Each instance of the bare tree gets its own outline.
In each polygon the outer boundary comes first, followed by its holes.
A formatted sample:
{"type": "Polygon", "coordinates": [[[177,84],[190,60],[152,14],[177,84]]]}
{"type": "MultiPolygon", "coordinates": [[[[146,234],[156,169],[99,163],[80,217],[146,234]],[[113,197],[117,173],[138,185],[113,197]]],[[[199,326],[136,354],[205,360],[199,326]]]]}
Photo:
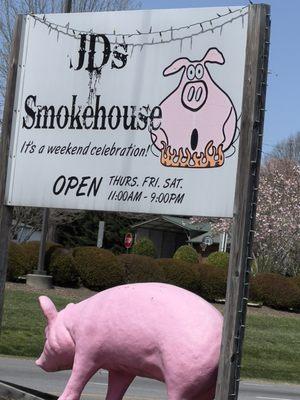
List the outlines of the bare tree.
{"type": "MultiPolygon", "coordinates": [[[[13,32],[15,19],[18,14],[23,14],[34,13],[41,14],[63,12],[64,8],[64,0],[0,0],[0,128],[2,117],[6,82],[10,50],[13,36],[13,32]]],[[[26,239],[28,240],[33,233],[41,229],[42,221],[42,209],[23,207],[14,207],[14,218],[11,233],[12,238],[16,237],[18,233],[26,225],[26,239]]],[[[83,12],[87,11],[91,12],[102,11],[122,10],[140,7],[138,1],[134,0],[72,0],[72,12],[83,12]]],[[[81,212],[68,211],[64,210],[52,210],[49,223],[50,231],[54,226],[70,223],[80,217],[81,212]]]]}
{"type": "Polygon", "coordinates": [[[298,132],[294,135],[290,135],[287,139],[281,141],[275,146],[270,155],[270,158],[285,159],[292,161],[294,161],[299,164],[300,164],[300,132],[298,132]]]}
{"type": "MultiPolygon", "coordinates": [[[[42,226],[43,212],[43,208],[25,207],[14,207],[13,216],[13,220],[10,233],[10,239],[25,241],[29,240],[34,233],[41,230],[42,226]]],[[[50,211],[48,233],[48,240],[54,240],[55,236],[55,230],[57,226],[63,227],[65,225],[71,224],[82,217],[85,211],[75,210],[51,209],[50,211]]]]}
{"type": "MultiPolygon", "coordinates": [[[[17,14],[22,14],[35,13],[39,14],[63,12],[64,6],[64,0],[0,0],[0,121],[2,118],[3,107],[9,56],[13,34],[14,22],[17,14]]],[[[135,0],[73,0],[72,5],[72,12],[81,12],[90,11],[88,12],[102,11],[125,10],[139,7],[139,2],[135,0]]]]}

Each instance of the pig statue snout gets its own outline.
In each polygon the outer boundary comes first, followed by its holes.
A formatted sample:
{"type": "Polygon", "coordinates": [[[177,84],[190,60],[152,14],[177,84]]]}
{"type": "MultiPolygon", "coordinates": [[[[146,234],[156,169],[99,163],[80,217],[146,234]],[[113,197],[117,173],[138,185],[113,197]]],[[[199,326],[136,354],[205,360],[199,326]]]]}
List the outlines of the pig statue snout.
{"type": "Polygon", "coordinates": [[[35,362],[37,366],[38,366],[47,372],[52,372],[62,370],[66,370],[72,368],[73,362],[74,361],[75,347],[74,343],[67,325],[66,326],[64,315],[66,312],[72,315],[71,311],[73,304],[68,305],[66,309],[59,313],[57,311],[51,300],[45,296],[41,296],[39,299],[40,306],[47,320],[47,325],[45,332],[46,339],[43,351],[40,357],[35,362]]]}
{"type": "Polygon", "coordinates": [[[36,365],[41,368],[45,371],[48,372],[54,372],[60,369],[59,368],[59,367],[53,363],[50,362],[49,359],[47,361],[46,357],[42,354],[35,362],[36,365]]]}

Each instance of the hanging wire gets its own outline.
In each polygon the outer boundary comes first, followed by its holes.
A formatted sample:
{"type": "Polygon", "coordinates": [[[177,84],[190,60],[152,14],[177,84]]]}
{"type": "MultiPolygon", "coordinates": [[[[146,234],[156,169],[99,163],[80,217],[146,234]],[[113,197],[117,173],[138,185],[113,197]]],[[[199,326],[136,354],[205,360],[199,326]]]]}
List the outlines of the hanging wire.
{"type": "MultiPolygon", "coordinates": [[[[178,27],[171,26],[170,28],[164,29],[157,31],[152,31],[152,25],[147,32],[142,32],[136,28],[136,32],[130,33],[116,33],[115,28],[112,33],[101,33],[101,35],[114,38],[116,44],[124,44],[127,38],[142,37],[150,37],[150,41],[141,43],[139,42],[127,43],[131,45],[142,45],[142,46],[159,44],[164,43],[168,43],[174,41],[183,41],[184,39],[188,39],[192,40],[193,37],[209,31],[214,32],[214,29],[220,28],[227,23],[231,22],[248,14],[248,5],[235,10],[228,8],[228,12],[223,14],[217,13],[216,17],[191,24],[178,27]],[[188,30],[199,27],[201,30],[194,33],[189,33],[187,36],[175,37],[174,33],[183,30],[188,30]],[[229,21],[225,21],[218,26],[213,24],[214,22],[224,18],[229,15],[232,17],[229,21]],[[168,34],[168,38],[164,38],[164,34],[168,34]],[[235,13],[236,17],[233,17],[235,13]]],[[[50,31],[54,30],[65,35],[79,39],[85,34],[88,35],[92,34],[99,35],[91,30],[87,31],[83,30],[79,30],[73,27],[71,27],[69,22],[65,25],[56,24],[47,20],[45,13],[42,17],[35,14],[29,14],[34,20],[34,26],[37,21],[47,26],[50,31]]],[[[97,39],[101,42],[101,37],[97,39]]]]}

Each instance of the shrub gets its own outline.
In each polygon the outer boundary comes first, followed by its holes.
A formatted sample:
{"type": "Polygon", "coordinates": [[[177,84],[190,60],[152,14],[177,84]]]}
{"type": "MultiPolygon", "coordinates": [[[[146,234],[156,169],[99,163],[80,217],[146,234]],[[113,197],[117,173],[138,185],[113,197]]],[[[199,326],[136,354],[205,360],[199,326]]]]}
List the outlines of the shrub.
{"type": "Polygon", "coordinates": [[[48,242],[46,242],[45,261],[45,268],[47,269],[50,265],[51,259],[53,255],[54,255],[61,250],[63,251],[63,250],[67,251],[69,250],[64,249],[64,247],[60,244],[50,241],[48,242]]]}
{"type": "Polygon", "coordinates": [[[296,283],[291,279],[275,273],[261,273],[263,274],[258,274],[251,280],[250,289],[250,297],[252,300],[262,302],[264,305],[278,309],[287,310],[292,309],[296,310],[300,309],[300,290],[296,283]]]}
{"type": "Polygon", "coordinates": [[[14,242],[10,242],[9,244],[8,253],[8,263],[7,276],[7,280],[11,281],[15,281],[19,278],[18,277],[26,275],[29,271],[27,267],[26,259],[26,255],[24,251],[20,245],[14,242]]]}
{"type": "Polygon", "coordinates": [[[163,258],[165,259],[158,259],[157,261],[159,265],[163,268],[165,277],[165,282],[171,284],[175,285],[194,292],[198,292],[199,280],[199,276],[198,272],[197,265],[187,262],[175,259],[163,258]]]}
{"type": "Polygon", "coordinates": [[[27,241],[29,242],[24,242],[20,244],[20,246],[23,250],[25,254],[26,262],[28,271],[31,273],[38,268],[38,264],[39,250],[40,242],[36,241],[27,241]]]}
{"type": "Polygon", "coordinates": [[[70,252],[66,253],[62,252],[58,253],[51,258],[51,261],[48,269],[49,273],[53,276],[53,281],[54,285],[58,286],[67,287],[79,287],[79,275],[75,266],[75,262],[73,257],[70,252]]]}
{"type": "MultiPolygon", "coordinates": [[[[39,250],[40,246],[40,242],[38,241],[28,241],[20,244],[21,248],[24,250],[26,259],[27,266],[28,272],[32,272],[38,268],[39,250]]],[[[58,247],[61,247],[61,245],[51,242],[47,242],[46,244],[45,255],[45,269],[47,270],[49,266],[51,255],[58,247]]]]}
{"type": "Polygon", "coordinates": [[[223,252],[214,252],[210,254],[209,254],[206,261],[207,261],[208,264],[218,267],[223,268],[227,268],[229,264],[229,253],[223,252]]]}
{"type": "Polygon", "coordinates": [[[200,281],[198,294],[204,298],[209,301],[214,301],[217,299],[222,299],[226,297],[227,273],[225,269],[222,269],[213,265],[203,264],[198,266],[199,278],[200,281]]]}
{"type": "Polygon", "coordinates": [[[124,283],[124,269],[121,263],[115,255],[110,251],[94,247],[80,247],[73,250],[73,254],[76,268],[79,274],[81,280],[84,286],[92,290],[96,290],[100,291],[124,283]]]}
{"type": "Polygon", "coordinates": [[[183,261],[191,263],[197,263],[198,261],[198,254],[197,252],[192,246],[188,245],[183,245],[178,248],[174,254],[173,258],[180,261],[183,261]]]}
{"type": "Polygon", "coordinates": [[[133,254],[145,256],[154,257],[156,256],[156,252],[155,247],[153,243],[149,238],[144,237],[137,240],[132,247],[131,253],[133,254]]]}
{"type": "Polygon", "coordinates": [[[162,267],[151,257],[134,254],[122,254],[117,257],[123,265],[125,272],[125,283],[150,282],[164,282],[164,272],[162,267]]]}

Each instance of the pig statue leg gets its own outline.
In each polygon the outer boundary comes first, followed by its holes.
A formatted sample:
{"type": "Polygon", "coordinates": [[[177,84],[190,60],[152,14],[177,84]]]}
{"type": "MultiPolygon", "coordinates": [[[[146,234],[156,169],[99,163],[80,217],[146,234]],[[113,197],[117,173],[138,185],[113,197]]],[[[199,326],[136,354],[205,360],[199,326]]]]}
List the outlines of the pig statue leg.
{"type": "Polygon", "coordinates": [[[215,386],[214,386],[208,390],[205,394],[203,398],[203,400],[213,400],[215,396],[215,386]]]}
{"type": "Polygon", "coordinates": [[[193,393],[186,393],[185,397],[184,395],[183,397],[188,400],[213,400],[215,396],[215,385],[214,385],[209,388],[210,389],[202,390],[197,392],[193,391],[193,393]]]}
{"type": "Polygon", "coordinates": [[[194,393],[190,393],[189,390],[179,387],[177,388],[173,386],[171,389],[167,388],[168,398],[168,400],[183,400],[181,399],[190,400],[213,400],[214,398],[215,392],[215,388],[214,387],[205,392],[200,392],[195,395],[195,391],[192,392],[194,393]]]}
{"type": "Polygon", "coordinates": [[[126,373],[113,371],[109,371],[108,389],[106,397],[106,400],[122,400],[123,397],[130,384],[131,384],[135,377],[136,376],[132,375],[126,373]]]}
{"type": "Polygon", "coordinates": [[[181,390],[175,386],[170,387],[170,386],[167,385],[167,396],[168,400],[182,400],[184,397],[181,390]]]}
{"type": "Polygon", "coordinates": [[[99,364],[94,361],[92,356],[89,354],[75,353],[75,357],[71,375],[62,395],[60,396],[58,400],[79,400],[82,392],[84,388],[87,383],[91,378],[100,368],[99,364]]]}

